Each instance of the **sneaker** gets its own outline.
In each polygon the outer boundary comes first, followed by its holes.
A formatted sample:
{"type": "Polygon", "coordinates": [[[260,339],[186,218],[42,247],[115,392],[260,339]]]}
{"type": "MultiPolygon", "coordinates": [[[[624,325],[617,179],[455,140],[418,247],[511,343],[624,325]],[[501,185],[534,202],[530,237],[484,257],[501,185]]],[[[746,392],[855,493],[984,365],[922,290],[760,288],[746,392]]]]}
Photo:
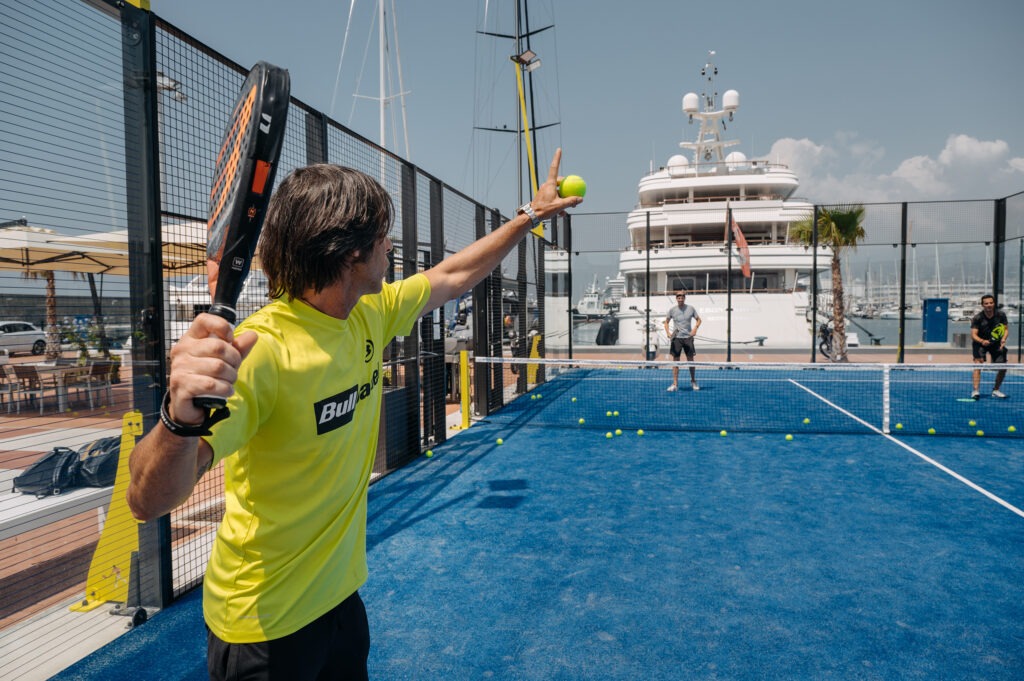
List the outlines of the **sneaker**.
{"type": "Polygon", "coordinates": [[[677,391],[678,389],[677,384],[673,384],[668,387],[667,391],[670,392],[677,391]]]}
{"type": "Polygon", "coordinates": [[[999,390],[993,390],[991,394],[992,397],[995,398],[1004,399],[1008,396],[999,390]]]}
{"type": "Polygon", "coordinates": [[[979,400],[980,396],[980,392],[976,390],[971,393],[971,399],[975,400],[979,400]]]}
{"type": "Polygon", "coordinates": [[[693,391],[698,391],[701,389],[700,388],[696,382],[691,382],[691,387],[693,391]]]}

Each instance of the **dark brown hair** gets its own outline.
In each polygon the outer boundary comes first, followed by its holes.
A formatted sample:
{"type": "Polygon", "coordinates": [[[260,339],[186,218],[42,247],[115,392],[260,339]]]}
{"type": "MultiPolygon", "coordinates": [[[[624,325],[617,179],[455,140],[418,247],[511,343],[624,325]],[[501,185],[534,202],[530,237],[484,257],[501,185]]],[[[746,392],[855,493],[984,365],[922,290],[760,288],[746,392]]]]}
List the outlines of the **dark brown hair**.
{"type": "Polygon", "coordinates": [[[275,299],[287,295],[290,299],[300,297],[307,288],[319,291],[337,281],[348,267],[369,257],[374,243],[388,235],[393,225],[394,211],[391,197],[377,181],[362,172],[333,164],[318,164],[294,170],[276,189],[270,203],[259,245],[260,262],[269,282],[270,297],[275,299]]]}

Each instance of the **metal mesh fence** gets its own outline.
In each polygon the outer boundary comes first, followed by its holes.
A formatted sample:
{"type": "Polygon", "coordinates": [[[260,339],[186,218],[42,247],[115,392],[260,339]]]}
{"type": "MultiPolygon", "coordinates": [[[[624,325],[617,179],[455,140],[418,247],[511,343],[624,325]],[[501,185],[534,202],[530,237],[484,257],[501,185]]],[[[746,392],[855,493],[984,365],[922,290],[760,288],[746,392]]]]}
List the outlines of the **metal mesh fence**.
{"type": "MultiPolygon", "coordinates": [[[[5,65],[0,97],[0,351],[0,511],[0,676],[15,670],[41,676],[57,671],[54,641],[42,636],[22,645],[25,628],[114,638],[142,607],[163,606],[200,581],[223,504],[221,472],[214,469],[171,517],[136,527],[114,486],[80,487],[41,499],[8,491],[14,478],[55,446],[79,448],[100,438],[128,436],[129,445],[153,425],[166,382],[168,348],[209,301],[205,273],[205,218],[216,149],[245,68],[157,18],[123,3],[71,0],[31,3],[0,0],[0,59],[5,65]],[[98,550],[103,537],[118,537],[114,550],[98,550]],[[105,603],[118,603],[123,617],[109,618],[105,603]]],[[[648,325],[659,320],[680,286],[704,298],[697,302],[707,320],[705,360],[732,342],[746,354],[772,348],[773,331],[743,324],[745,300],[728,303],[729,278],[691,275],[671,265],[673,249],[720,258],[723,228],[687,242],[655,222],[648,233],[642,215],[579,213],[546,224],[546,241],[529,236],[481,285],[422,320],[413,333],[390,344],[385,355],[384,412],[374,475],[377,479],[444,439],[459,402],[458,352],[466,349],[481,357],[564,357],[613,356],[643,360],[648,325]]],[[[878,315],[850,318],[863,347],[913,352],[923,336],[922,300],[942,297],[949,303],[948,344],[956,348],[979,294],[992,289],[1019,320],[1024,246],[1024,193],[994,201],[867,205],[865,242],[840,260],[850,309],[878,315]]],[[[392,196],[396,210],[392,279],[402,279],[433,265],[501,225],[503,217],[298,101],[293,101],[277,178],[313,162],[341,163],[376,177],[392,196]]],[[[789,278],[753,277],[761,299],[788,295],[800,338],[793,350],[813,354],[812,309],[828,307],[828,262],[818,262],[818,272],[794,271],[789,278]],[[812,275],[821,282],[820,301],[808,297],[812,275]]],[[[527,380],[545,380],[542,365],[532,373],[473,372],[474,414],[483,415],[503,406],[505,389],[524,392],[527,380]]],[[[256,268],[241,297],[243,315],[266,303],[266,281],[256,268]]],[[[786,243],[787,234],[763,225],[749,234],[752,249],[765,242],[786,243]]],[[[1014,322],[1016,355],[1020,360],[1020,323],[1014,322]]]]}

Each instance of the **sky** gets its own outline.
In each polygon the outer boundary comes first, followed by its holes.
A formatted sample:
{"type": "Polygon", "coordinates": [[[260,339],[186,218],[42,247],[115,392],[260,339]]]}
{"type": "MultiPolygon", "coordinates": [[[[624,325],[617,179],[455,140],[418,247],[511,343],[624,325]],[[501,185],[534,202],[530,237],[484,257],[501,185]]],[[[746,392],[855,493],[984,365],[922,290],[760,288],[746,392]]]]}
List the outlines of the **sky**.
{"type": "MultiPolygon", "coordinates": [[[[718,91],[738,90],[741,104],[728,135],[748,157],[788,163],[802,180],[797,195],[818,202],[866,202],[997,198],[1024,190],[1024,77],[1023,5],[1017,0],[860,0],[854,3],[819,0],[736,0],[727,4],[675,0],[531,0],[530,29],[554,26],[531,37],[531,46],[543,63],[533,74],[534,124],[539,126],[537,157],[544,170],[556,145],[563,148],[562,173],[583,175],[589,187],[581,212],[621,212],[634,207],[638,178],[679,151],[678,143],[697,134],[680,111],[683,94],[701,91],[700,69],[714,49],[718,91]]],[[[506,212],[518,206],[515,135],[478,130],[483,127],[515,129],[517,101],[512,41],[479,35],[478,30],[514,34],[512,1],[395,0],[394,20],[388,0],[388,24],[396,19],[401,82],[392,55],[389,92],[404,92],[404,106],[392,100],[387,146],[454,188],[506,212]]],[[[154,13],[245,66],[262,58],[290,69],[294,96],[376,142],[380,138],[375,1],[151,0],[154,13]]]]}

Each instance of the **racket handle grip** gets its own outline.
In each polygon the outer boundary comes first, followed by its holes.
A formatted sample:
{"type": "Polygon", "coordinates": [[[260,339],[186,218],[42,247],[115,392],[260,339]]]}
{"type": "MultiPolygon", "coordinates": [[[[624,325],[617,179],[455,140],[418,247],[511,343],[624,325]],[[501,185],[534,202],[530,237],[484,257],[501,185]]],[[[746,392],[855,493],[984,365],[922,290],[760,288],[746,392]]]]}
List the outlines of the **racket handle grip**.
{"type": "Polygon", "coordinates": [[[233,327],[236,322],[237,312],[233,307],[220,303],[213,303],[209,309],[209,313],[221,317],[229,322],[233,327]]]}
{"type": "Polygon", "coordinates": [[[226,407],[226,401],[223,397],[208,395],[202,395],[193,398],[193,403],[196,407],[207,411],[214,410],[226,407]]]}

